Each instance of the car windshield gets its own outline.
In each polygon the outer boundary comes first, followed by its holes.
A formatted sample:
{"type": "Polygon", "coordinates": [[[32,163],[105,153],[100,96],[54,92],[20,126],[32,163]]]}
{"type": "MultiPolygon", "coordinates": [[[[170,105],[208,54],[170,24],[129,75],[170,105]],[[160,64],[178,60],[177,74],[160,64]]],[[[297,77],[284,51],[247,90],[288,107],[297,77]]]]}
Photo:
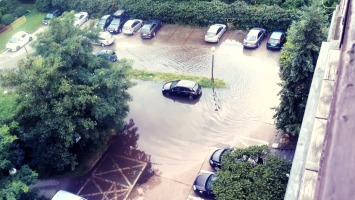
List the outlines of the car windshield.
{"type": "Polygon", "coordinates": [[[246,39],[248,41],[255,41],[257,39],[255,35],[248,35],[246,39]]]}
{"type": "Polygon", "coordinates": [[[197,91],[198,89],[198,84],[195,84],[193,88],[194,91],[197,91]]]}
{"type": "Polygon", "coordinates": [[[17,43],[19,39],[18,37],[13,37],[8,41],[11,43],[17,43]]]}
{"type": "Polygon", "coordinates": [[[141,32],[146,33],[150,31],[149,27],[142,27],[141,32]]]}
{"type": "Polygon", "coordinates": [[[75,21],[79,21],[80,20],[80,16],[75,16],[74,22],[75,21]]]}
{"type": "Polygon", "coordinates": [[[278,43],[278,39],[274,39],[270,38],[269,43],[272,44],[277,44],[278,43]]]}
{"type": "Polygon", "coordinates": [[[112,25],[116,25],[120,24],[120,20],[118,18],[116,21],[116,19],[112,21],[111,24],[112,25]]]}
{"type": "Polygon", "coordinates": [[[218,178],[214,175],[212,175],[207,179],[206,184],[206,189],[211,190],[212,190],[212,186],[213,182],[218,178]]]}
{"type": "Polygon", "coordinates": [[[53,14],[48,14],[47,13],[46,18],[52,18],[53,16],[53,14]]]}

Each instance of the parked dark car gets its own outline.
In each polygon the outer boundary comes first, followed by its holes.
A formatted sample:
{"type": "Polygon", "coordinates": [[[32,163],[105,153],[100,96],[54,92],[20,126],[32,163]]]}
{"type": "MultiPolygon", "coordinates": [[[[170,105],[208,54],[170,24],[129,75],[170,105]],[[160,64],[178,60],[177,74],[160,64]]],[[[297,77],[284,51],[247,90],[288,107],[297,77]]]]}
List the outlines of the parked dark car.
{"type": "Polygon", "coordinates": [[[267,49],[272,50],[280,50],[285,42],[286,42],[286,32],[282,30],[276,30],[274,31],[273,31],[268,40],[266,45],[267,49]]]}
{"type": "Polygon", "coordinates": [[[141,32],[141,38],[150,38],[155,37],[155,36],[157,32],[162,26],[163,23],[159,20],[148,20],[150,21],[146,21],[141,29],[140,34],[141,32]]]}
{"type": "Polygon", "coordinates": [[[50,11],[49,11],[43,20],[43,24],[48,25],[49,25],[51,20],[55,17],[57,17],[61,15],[63,13],[59,10],[61,9],[55,9],[50,11]]]}
{"type": "Polygon", "coordinates": [[[167,96],[170,95],[182,96],[187,97],[192,100],[192,99],[197,98],[201,96],[202,92],[201,86],[197,83],[193,81],[187,80],[173,80],[175,81],[170,81],[165,83],[163,86],[162,90],[162,94],[167,96]]]}
{"type": "Polygon", "coordinates": [[[194,192],[198,195],[202,197],[205,197],[214,198],[215,196],[213,192],[212,186],[213,180],[214,182],[217,178],[215,174],[211,173],[202,173],[198,175],[194,182],[193,187],[194,192]]]}
{"type": "Polygon", "coordinates": [[[115,52],[111,50],[105,50],[107,49],[103,50],[102,50],[98,52],[93,52],[93,54],[97,57],[101,57],[105,58],[109,61],[114,62],[118,60],[116,59],[118,59],[116,54],[115,52]]]}
{"type": "Polygon", "coordinates": [[[262,28],[254,28],[250,30],[243,42],[244,49],[245,48],[255,48],[259,47],[266,34],[266,30],[262,28]]]}
{"type": "Polygon", "coordinates": [[[116,34],[122,32],[123,25],[129,20],[129,16],[125,10],[118,10],[112,15],[113,17],[113,19],[107,29],[110,33],[112,33],[116,34]]]}
{"type": "Polygon", "coordinates": [[[110,24],[113,19],[113,16],[109,15],[103,15],[105,16],[101,17],[97,25],[95,26],[98,28],[103,31],[106,31],[107,28],[110,24]]]}
{"type": "Polygon", "coordinates": [[[227,148],[223,149],[218,149],[213,152],[209,160],[210,166],[217,171],[221,169],[221,165],[223,156],[233,151],[235,149],[231,148],[227,148]]]}

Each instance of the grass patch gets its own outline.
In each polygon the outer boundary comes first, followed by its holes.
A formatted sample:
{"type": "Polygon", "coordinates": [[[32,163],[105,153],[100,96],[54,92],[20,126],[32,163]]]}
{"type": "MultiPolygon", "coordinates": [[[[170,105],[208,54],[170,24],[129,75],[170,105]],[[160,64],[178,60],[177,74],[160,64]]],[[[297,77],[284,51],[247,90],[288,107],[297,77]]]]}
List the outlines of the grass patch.
{"type": "Polygon", "coordinates": [[[194,76],[181,74],[172,73],[160,72],[153,71],[137,70],[133,69],[127,73],[129,78],[144,80],[147,81],[155,81],[164,82],[178,79],[191,80],[199,83],[202,87],[207,88],[225,88],[228,86],[227,85],[223,80],[216,78],[213,83],[210,78],[198,76],[194,76]]]}
{"type": "Polygon", "coordinates": [[[42,12],[37,11],[37,9],[32,9],[30,13],[26,14],[26,22],[15,29],[9,28],[5,31],[0,33],[0,51],[4,50],[6,48],[6,44],[11,37],[16,33],[20,31],[25,31],[29,33],[32,33],[40,27],[42,23],[42,21],[45,15],[45,13],[40,13],[42,12]]]}

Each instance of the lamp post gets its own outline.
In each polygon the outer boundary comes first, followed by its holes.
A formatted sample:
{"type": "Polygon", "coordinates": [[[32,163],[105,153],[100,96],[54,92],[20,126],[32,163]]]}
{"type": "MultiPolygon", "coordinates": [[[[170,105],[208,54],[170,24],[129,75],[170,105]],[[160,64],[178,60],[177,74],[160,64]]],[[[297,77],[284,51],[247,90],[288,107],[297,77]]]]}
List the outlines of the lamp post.
{"type": "Polygon", "coordinates": [[[212,57],[212,62],[211,77],[211,81],[214,82],[214,59],[215,47],[211,47],[212,57]]]}

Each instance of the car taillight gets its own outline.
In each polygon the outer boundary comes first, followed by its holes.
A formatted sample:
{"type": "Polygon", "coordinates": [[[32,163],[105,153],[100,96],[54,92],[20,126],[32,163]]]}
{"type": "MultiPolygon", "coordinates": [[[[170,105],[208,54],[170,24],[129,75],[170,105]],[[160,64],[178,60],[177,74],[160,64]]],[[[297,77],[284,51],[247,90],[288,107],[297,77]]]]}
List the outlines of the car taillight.
{"type": "Polygon", "coordinates": [[[278,43],[281,43],[280,39],[278,39],[278,43]]]}
{"type": "Polygon", "coordinates": [[[268,42],[270,42],[270,38],[269,37],[268,42]]]}

